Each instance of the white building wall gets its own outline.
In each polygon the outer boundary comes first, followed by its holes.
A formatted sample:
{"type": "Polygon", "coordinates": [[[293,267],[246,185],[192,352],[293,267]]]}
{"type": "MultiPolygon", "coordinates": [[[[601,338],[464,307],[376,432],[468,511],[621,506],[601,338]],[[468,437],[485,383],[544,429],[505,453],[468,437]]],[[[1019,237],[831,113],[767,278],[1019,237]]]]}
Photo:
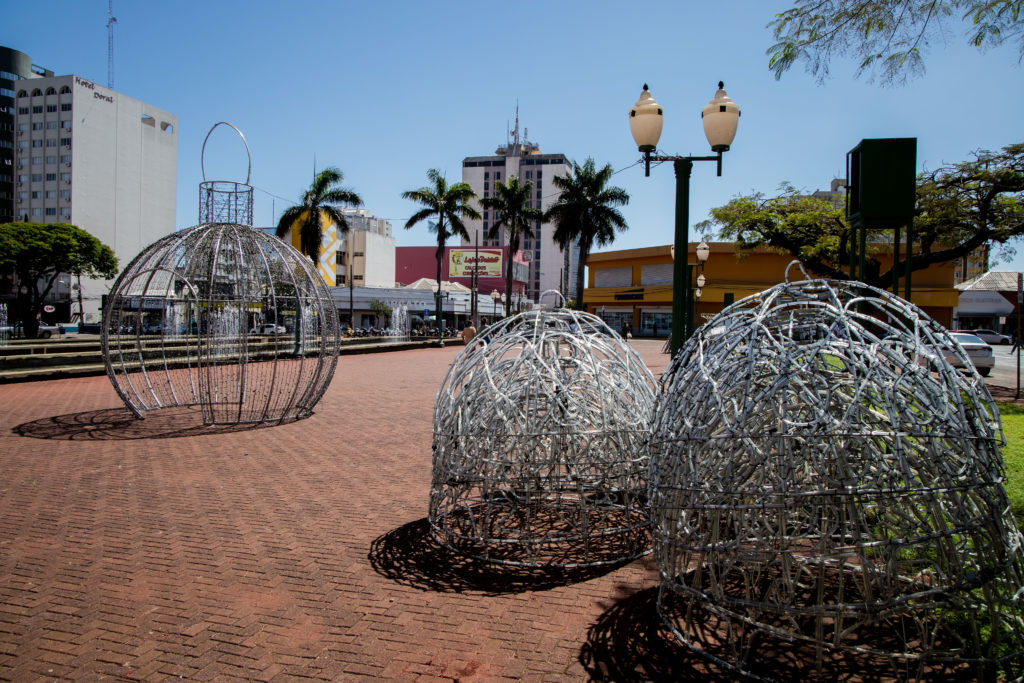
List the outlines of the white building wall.
{"type": "MultiPolygon", "coordinates": [[[[43,123],[44,140],[55,136],[59,142],[70,139],[70,146],[42,147],[45,159],[54,148],[59,160],[71,156],[70,162],[60,161],[54,168],[45,163],[42,182],[29,182],[29,192],[40,190],[42,200],[28,200],[30,222],[68,222],[85,230],[113,249],[122,271],[143,248],[175,230],[178,117],[75,75],[33,79],[24,85],[32,90],[54,88],[58,95],[18,98],[18,106],[43,106],[43,112],[18,117],[18,122],[43,123]],[[49,121],[58,121],[56,130],[45,128],[49,121]],[[45,215],[46,208],[57,208],[56,215],[45,215]],[[56,112],[45,111],[50,104],[56,104],[56,112]],[[56,200],[47,199],[47,192],[56,194],[56,200]],[[43,215],[36,215],[33,210],[42,207],[43,215]],[[66,85],[71,93],[59,94],[66,85]]],[[[86,322],[100,321],[101,296],[109,292],[113,280],[81,280],[86,322]]],[[[34,164],[29,164],[29,179],[36,177],[34,164]]],[[[30,161],[35,150],[28,148],[30,161]]]]}
{"type": "MultiPolygon", "coordinates": [[[[532,206],[545,211],[557,200],[558,194],[551,177],[571,174],[571,166],[564,155],[511,153],[486,157],[468,157],[463,160],[462,180],[470,185],[480,199],[487,193],[493,196],[496,181],[507,182],[510,177],[518,177],[521,183],[530,182],[533,186],[532,206]],[[549,163],[538,163],[541,159],[549,163]]],[[[553,239],[555,225],[543,223],[540,229],[539,240],[530,240],[529,246],[523,240],[521,249],[532,252],[529,280],[526,288],[527,296],[534,301],[545,290],[560,290],[560,281],[563,276],[563,254],[553,239]]],[[[462,246],[472,246],[478,232],[481,246],[507,246],[507,235],[504,231],[497,241],[487,239],[494,218],[488,214],[487,220],[465,220],[470,239],[462,241],[462,246]]],[[[578,262],[578,246],[570,249],[570,265],[567,280],[566,299],[574,298],[576,266],[578,262]]],[[[509,144],[506,151],[517,152],[523,148],[509,144]]],[[[485,212],[478,204],[478,211],[485,212]]]]}

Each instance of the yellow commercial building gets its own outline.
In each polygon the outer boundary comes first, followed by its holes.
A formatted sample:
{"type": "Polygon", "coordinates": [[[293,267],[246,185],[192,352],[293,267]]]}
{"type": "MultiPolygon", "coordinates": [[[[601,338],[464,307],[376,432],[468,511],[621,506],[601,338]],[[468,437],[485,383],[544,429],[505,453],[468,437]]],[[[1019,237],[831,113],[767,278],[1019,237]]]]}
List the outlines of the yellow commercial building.
{"type": "MultiPolygon", "coordinates": [[[[615,330],[628,323],[635,335],[667,337],[671,328],[673,258],[671,246],[663,246],[594,253],[588,256],[588,285],[583,294],[586,311],[602,316],[615,330]]],[[[710,244],[711,250],[703,271],[707,280],[696,308],[698,325],[733,302],[765,290],[784,280],[786,267],[794,260],[792,256],[765,248],[743,250],[728,241],[710,244]]],[[[914,272],[912,278],[912,301],[942,325],[950,327],[958,296],[954,284],[955,264],[950,262],[914,272]]],[[[889,268],[892,261],[891,254],[873,254],[881,263],[883,272],[889,268]]],[[[689,245],[689,263],[696,263],[696,242],[689,245]]],[[[794,266],[790,276],[802,280],[800,271],[794,266]]]]}

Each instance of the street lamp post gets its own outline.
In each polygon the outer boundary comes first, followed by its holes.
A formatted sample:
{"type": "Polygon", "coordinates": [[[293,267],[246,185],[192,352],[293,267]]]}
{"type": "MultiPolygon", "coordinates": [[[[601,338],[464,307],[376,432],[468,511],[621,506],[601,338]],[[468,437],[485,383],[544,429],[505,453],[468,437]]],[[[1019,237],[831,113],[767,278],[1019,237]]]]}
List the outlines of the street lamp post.
{"type": "Polygon", "coordinates": [[[646,84],[640,97],[629,113],[630,129],[639,151],[644,154],[645,176],[649,176],[650,161],[673,161],[676,179],[675,230],[674,240],[675,250],[681,257],[674,259],[673,280],[673,305],[670,354],[674,357],[692,331],[692,322],[689,314],[690,280],[693,264],[688,264],[690,175],[694,161],[714,161],[717,165],[717,175],[721,175],[723,153],[729,150],[737,129],[740,109],[726,94],[723,83],[719,81],[719,88],[714,97],[702,112],[703,127],[714,156],[664,156],[655,154],[663,123],[663,108],[652,97],[646,84]]]}
{"type": "Polygon", "coordinates": [[[497,303],[501,298],[501,294],[497,290],[493,290],[490,296],[494,305],[493,317],[496,321],[497,318],[497,303]]]}

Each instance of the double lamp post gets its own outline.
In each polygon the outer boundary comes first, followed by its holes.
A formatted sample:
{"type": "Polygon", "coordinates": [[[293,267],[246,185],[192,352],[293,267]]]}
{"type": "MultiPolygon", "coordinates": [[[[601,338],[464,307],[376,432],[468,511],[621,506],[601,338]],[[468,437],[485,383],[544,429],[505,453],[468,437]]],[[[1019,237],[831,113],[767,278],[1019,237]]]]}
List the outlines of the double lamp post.
{"type": "MultiPolygon", "coordinates": [[[[740,108],[726,94],[723,83],[719,81],[719,87],[710,103],[704,107],[701,115],[705,134],[714,156],[666,156],[657,154],[657,144],[661,134],[663,122],[663,108],[653,99],[645,83],[641,96],[629,112],[630,129],[639,150],[644,156],[645,176],[649,176],[651,161],[673,161],[676,178],[675,230],[673,260],[673,301],[670,351],[673,358],[693,331],[695,314],[692,303],[692,273],[694,268],[702,268],[710,252],[705,241],[697,249],[697,263],[689,264],[689,201],[691,173],[694,161],[713,161],[717,163],[717,175],[721,175],[723,153],[729,150],[737,130],[740,108]]],[[[698,278],[698,293],[705,283],[702,272],[698,278]]]]}

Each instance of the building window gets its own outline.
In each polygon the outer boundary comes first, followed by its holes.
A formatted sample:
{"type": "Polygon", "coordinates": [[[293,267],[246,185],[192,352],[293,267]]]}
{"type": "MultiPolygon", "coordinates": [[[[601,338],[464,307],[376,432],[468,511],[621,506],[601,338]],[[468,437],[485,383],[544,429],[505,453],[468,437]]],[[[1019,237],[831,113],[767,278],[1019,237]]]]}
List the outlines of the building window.
{"type": "Polygon", "coordinates": [[[31,143],[31,147],[34,148],[41,148],[43,145],[43,140],[33,140],[31,143]]]}
{"type": "Polygon", "coordinates": [[[51,105],[46,105],[46,109],[47,113],[53,113],[57,112],[57,106],[58,105],[55,104],[51,105]]]}
{"type": "Polygon", "coordinates": [[[70,219],[71,215],[71,209],[68,207],[63,207],[60,209],[61,215],[63,218],[70,219]]]}
{"type": "Polygon", "coordinates": [[[40,197],[40,192],[38,191],[32,191],[31,194],[31,198],[34,199],[39,199],[40,197]]]}
{"type": "Polygon", "coordinates": [[[42,174],[40,173],[33,173],[32,175],[31,173],[31,178],[32,182],[41,182],[42,180],[42,174]]]}
{"type": "Polygon", "coordinates": [[[485,171],[484,177],[485,181],[488,180],[489,180],[490,175],[489,171],[485,171]]]}
{"type": "Polygon", "coordinates": [[[40,216],[41,214],[41,209],[37,207],[38,208],[32,208],[30,213],[34,216],[40,216]]]}
{"type": "Polygon", "coordinates": [[[70,147],[71,145],[71,138],[69,137],[63,137],[65,138],[60,138],[60,144],[61,146],[70,147]]]}
{"type": "Polygon", "coordinates": [[[496,181],[501,179],[501,172],[496,171],[495,174],[495,179],[496,181]]]}
{"type": "Polygon", "coordinates": [[[54,207],[47,207],[45,210],[45,215],[48,216],[56,216],[56,208],[54,207]]]}
{"type": "Polygon", "coordinates": [[[46,157],[46,163],[49,164],[56,164],[57,162],[57,158],[55,155],[51,155],[46,157]]]}
{"type": "Polygon", "coordinates": [[[47,173],[45,174],[46,178],[46,181],[56,181],[57,179],[57,174],[55,173],[47,173]]]}
{"type": "Polygon", "coordinates": [[[46,142],[46,147],[56,147],[58,142],[54,139],[47,139],[46,142]]]}
{"type": "Polygon", "coordinates": [[[60,90],[60,94],[70,94],[71,92],[71,88],[67,85],[63,85],[60,90]]]}
{"type": "Polygon", "coordinates": [[[33,89],[31,94],[33,97],[42,95],[42,91],[38,88],[34,88],[36,89],[33,89]]]}
{"type": "Polygon", "coordinates": [[[71,191],[69,190],[61,190],[60,193],[60,197],[61,199],[70,200],[71,198],[71,191]]]}
{"type": "Polygon", "coordinates": [[[33,122],[31,125],[31,129],[35,131],[36,130],[42,130],[44,124],[41,122],[33,122]]]}
{"type": "Polygon", "coordinates": [[[526,171],[525,177],[527,181],[532,179],[532,171],[526,171]]]}
{"type": "Polygon", "coordinates": [[[71,156],[69,155],[62,155],[60,158],[60,162],[70,164],[71,162],[71,156]]]}
{"type": "Polygon", "coordinates": [[[56,93],[56,89],[51,86],[46,89],[45,94],[48,95],[55,95],[56,93]]]}
{"type": "Polygon", "coordinates": [[[72,104],[70,103],[64,103],[60,105],[61,112],[62,111],[72,111],[72,104]]]}
{"type": "Polygon", "coordinates": [[[46,124],[46,128],[52,130],[57,128],[58,122],[56,121],[48,121],[46,124]]]}
{"type": "Polygon", "coordinates": [[[29,108],[27,107],[19,107],[18,110],[18,114],[21,115],[25,115],[29,114],[29,108]]]}
{"type": "Polygon", "coordinates": [[[42,113],[43,109],[44,108],[40,105],[36,105],[32,106],[32,112],[33,114],[37,114],[42,113]]]}
{"type": "Polygon", "coordinates": [[[60,176],[61,181],[68,183],[71,182],[71,174],[69,173],[61,173],[60,176]]]}
{"type": "Polygon", "coordinates": [[[60,122],[60,126],[62,129],[69,130],[71,129],[71,121],[69,120],[65,120],[60,122]]]}
{"type": "Polygon", "coordinates": [[[44,195],[46,199],[52,199],[56,198],[56,192],[54,191],[46,191],[44,195]]]}
{"type": "Polygon", "coordinates": [[[18,175],[16,180],[20,183],[23,183],[28,181],[28,176],[24,175],[18,175]]]}
{"type": "Polygon", "coordinates": [[[31,157],[31,163],[34,165],[38,165],[42,163],[42,157],[40,156],[35,156],[31,157]]]}

